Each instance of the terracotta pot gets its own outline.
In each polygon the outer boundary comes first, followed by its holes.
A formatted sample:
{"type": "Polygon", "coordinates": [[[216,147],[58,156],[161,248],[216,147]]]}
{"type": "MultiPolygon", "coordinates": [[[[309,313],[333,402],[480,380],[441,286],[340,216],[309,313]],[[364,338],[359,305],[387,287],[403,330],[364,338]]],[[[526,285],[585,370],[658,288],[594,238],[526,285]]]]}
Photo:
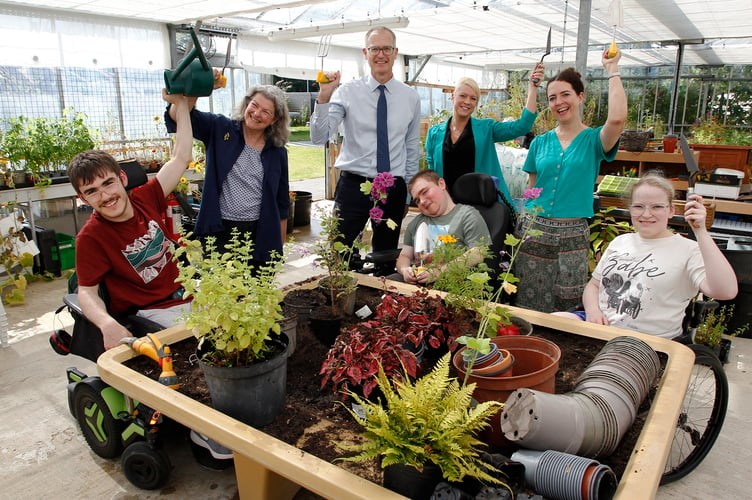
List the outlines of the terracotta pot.
{"type": "MultiPolygon", "coordinates": [[[[561,353],[559,347],[552,342],[538,337],[518,335],[520,336],[502,336],[491,339],[499,348],[508,350],[514,358],[514,367],[513,374],[508,377],[487,377],[470,374],[467,381],[477,384],[472,396],[479,402],[483,402],[492,400],[504,402],[516,388],[529,388],[544,392],[555,393],[555,375],[558,369],[561,353]]],[[[490,429],[486,430],[481,437],[487,442],[497,447],[508,447],[512,444],[506,440],[501,430],[500,419],[495,415],[490,421],[490,429]]],[[[466,373],[461,362],[461,357],[453,356],[453,363],[461,379],[465,378],[466,373]]]]}
{"type": "MultiPolygon", "coordinates": [[[[474,364],[471,370],[472,375],[489,378],[498,377],[511,377],[513,374],[513,366],[515,362],[514,356],[506,349],[497,348],[493,357],[487,359],[482,363],[474,364]]],[[[463,348],[453,356],[462,358],[462,354],[467,348],[463,348]]],[[[457,360],[461,364],[466,372],[467,364],[464,359],[457,360]]]]}

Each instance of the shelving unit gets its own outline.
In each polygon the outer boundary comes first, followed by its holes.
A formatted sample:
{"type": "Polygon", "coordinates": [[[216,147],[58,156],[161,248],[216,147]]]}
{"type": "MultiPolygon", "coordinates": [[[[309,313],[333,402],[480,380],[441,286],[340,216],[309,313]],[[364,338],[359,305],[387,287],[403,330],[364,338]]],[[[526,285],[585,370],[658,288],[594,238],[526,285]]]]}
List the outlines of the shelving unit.
{"type": "MultiPolygon", "coordinates": [[[[683,155],[679,152],[672,153],[654,152],[638,152],[618,151],[614,162],[602,162],[600,173],[604,175],[609,174],[613,175],[620,174],[625,169],[637,168],[637,177],[641,176],[652,170],[660,170],[667,178],[671,179],[675,190],[686,191],[688,186],[686,178],[688,173],[683,155]]],[[[694,151],[693,155],[698,163],[700,158],[700,152],[694,151]]]]}

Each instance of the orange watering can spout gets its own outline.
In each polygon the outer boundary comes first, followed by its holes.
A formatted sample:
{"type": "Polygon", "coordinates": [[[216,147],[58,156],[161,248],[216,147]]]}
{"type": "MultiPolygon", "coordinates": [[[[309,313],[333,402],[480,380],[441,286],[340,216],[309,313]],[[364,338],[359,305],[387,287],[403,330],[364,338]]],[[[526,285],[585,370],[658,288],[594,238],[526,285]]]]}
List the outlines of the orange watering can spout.
{"type": "Polygon", "coordinates": [[[197,36],[193,28],[189,26],[189,31],[193,40],[194,46],[190,53],[184,58],[175,70],[165,70],[164,75],[165,87],[168,94],[177,94],[181,93],[187,96],[194,97],[203,97],[211,95],[214,85],[213,71],[206,58],[202,50],[197,36]]]}

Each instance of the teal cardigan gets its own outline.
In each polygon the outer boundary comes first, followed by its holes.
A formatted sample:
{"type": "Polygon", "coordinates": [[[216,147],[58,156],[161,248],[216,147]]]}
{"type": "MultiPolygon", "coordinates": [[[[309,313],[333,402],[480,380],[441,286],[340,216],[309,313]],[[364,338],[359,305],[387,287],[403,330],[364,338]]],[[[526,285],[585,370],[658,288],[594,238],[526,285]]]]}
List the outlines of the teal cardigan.
{"type": "MultiPolygon", "coordinates": [[[[511,198],[502,174],[500,165],[494,143],[511,140],[526,134],[531,130],[537,114],[524,109],[520,119],[508,122],[500,122],[493,119],[479,119],[471,117],[471,123],[475,146],[475,172],[485,173],[499,179],[499,189],[511,204],[511,198]]],[[[442,149],[448,125],[447,121],[429,128],[426,140],[426,157],[429,169],[436,171],[440,177],[444,177],[444,170],[442,149]]]]}

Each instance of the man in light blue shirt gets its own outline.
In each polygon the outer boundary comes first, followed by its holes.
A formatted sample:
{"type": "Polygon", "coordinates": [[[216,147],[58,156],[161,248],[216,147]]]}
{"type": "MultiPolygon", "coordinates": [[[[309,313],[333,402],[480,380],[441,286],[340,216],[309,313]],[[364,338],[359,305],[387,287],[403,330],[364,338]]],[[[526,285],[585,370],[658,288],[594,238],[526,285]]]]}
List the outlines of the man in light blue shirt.
{"type": "Polygon", "coordinates": [[[360,184],[366,180],[372,180],[377,174],[377,105],[382,91],[379,87],[383,84],[387,103],[388,170],[396,179],[388,194],[387,202],[380,207],[384,210],[384,219],[391,219],[398,224],[397,229],[390,229],[384,223],[374,226],[373,249],[377,251],[398,248],[399,227],[406,211],[407,195],[406,184],[417,171],[420,152],[420,100],[416,91],[394,78],[392,66],[398,55],[395,34],[387,28],[379,27],[370,30],[366,35],[363,53],[371,69],[370,75],[340,85],[340,72],[325,73],[329,82],[320,84],[319,96],[311,118],[311,139],[314,144],[322,145],[336,133],[340,124],[344,124],[344,143],[334,166],[341,171],[335,192],[335,205],[341,219],[340,229],[344,236],[344,244],[351,245],[366,225],[373,201],[360,191],[360,184]]]}

